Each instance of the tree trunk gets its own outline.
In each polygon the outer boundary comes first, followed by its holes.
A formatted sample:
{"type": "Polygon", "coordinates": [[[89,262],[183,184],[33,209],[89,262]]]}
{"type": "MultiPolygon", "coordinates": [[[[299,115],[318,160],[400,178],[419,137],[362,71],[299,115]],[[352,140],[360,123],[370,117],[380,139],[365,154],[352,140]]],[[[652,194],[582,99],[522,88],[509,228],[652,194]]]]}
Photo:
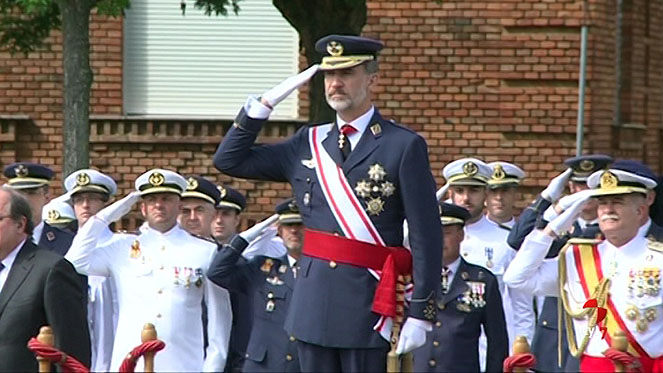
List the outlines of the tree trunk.
{"type": "MultiPolygon", "coordinates": [[[[314,48],[316,41],[322,37],[331,34],[359,35],[366,22],[367,9],[365,0],[273,0],[274,5],[284,17],[298,32],[300,39],[300,44],[303,49],[309,65],[320,62],[322,56],[314,48]]],[[[323,74],[317,74],[311,83],[309,92],[310,108],[309,120],[313,122],[328,122],[334,119],[334,112],[325,101],[324,91],[323,74]]]]}
{"type": "Polygon", "coordinates": [[[81,168],[89,168],[89,106],[91,85],[93,77],[89,61],[90,48],[89,41],[89,25],[90,13],[94,2],[87,0],[59,0],[58,5],[60,9],[62,20],[64,81],[63,88],[64,101],[63,114],[63,142],[64,146],[63,179],[71,173],[81,168]]]}

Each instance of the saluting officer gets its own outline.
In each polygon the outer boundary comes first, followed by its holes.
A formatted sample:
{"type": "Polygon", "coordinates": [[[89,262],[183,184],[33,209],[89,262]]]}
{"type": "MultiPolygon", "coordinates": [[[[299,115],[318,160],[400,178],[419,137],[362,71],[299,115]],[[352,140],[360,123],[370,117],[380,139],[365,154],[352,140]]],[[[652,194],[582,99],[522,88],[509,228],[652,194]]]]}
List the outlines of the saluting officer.
{"type": "Polygon", "coordinates": [[[225,245],[215,257],[208,273],[210,280],[227,289],[248,294],[254,297],[253,327],[245,357],[243,372],[300,372],[295,338],[284,331],[283,327],[295,282],[296,264],[301,255],[303,232],[302,220],[294,199],[289,199],[276,206],[279,237],[275,239],[287,248],[287,254],[277,258],[259,255],[247,260],[242,255],[244,248],[225,245]]]}
{"type": "Polygon", "coordinates": [[[69,248],[73,239],[72,233],[59,228],[53,227],[42,220],[42,209],[49,199],[49,185],[54,176],[53,171],[49,168],[40,164],[24,162],[18,162],[6,166],[3,172],[4,176],[8,179],[6,186],[16,190],[26,197],[31,206],[33,223],[35,227],[32,234],[32,239],[37,245],[48,249],[61,255],[65,254],[69,248]]]}
{"type": "MultiPolygon", "coordinates": [[[[117,293],[114,282],[103,276],[88,276],[88,323],[90,331],[92,354],[92,363],[90,367],[92,371],[111,371],[111,357],[118,317],[117,293]]],[[[64,185],[75,213],[79,228],[86,224],[90,218],[100,211],[117,191],[117,185],[111,177],[94,169],[82,169],[74,172],[65,179],[64,185]]],[[[97,241],[98,245],[110,243],[116,236],[107,225],[106,227],[98,232],[97,241]]]]}
{"type": "MultiPolygon", "coordinates": [[[[578,156],[566,159],[563,163],[570,168],[565,172],[552,180],[531,205],[523,211],[510,233],[507,241],[514,249],[519,250],[523,240],[536,226],[543,227],[561,211],[567,208],[589,188],[586,183],[588,178],[592,173],[607,168],[612,161],[611,157],[598,154],[591,154],[578,156]],[[567,187],[570,195],[560,198],[567,187]]],[[[534,337],[531,344],[533,353],[537,356],[536,370],[549,372],[566,371],[575,371],[579,369],[578,360],[569,354],[566,339],[562,338],[561,348],[562,354],[561,367],[558,361],[558,311],[557,297],[537,297],[537,304],[539,315],[534,337]]],[[[595,238],[600,234],[597,218],[596,202],[589,201],[583,208],[578,219],[574,224],[572,231],[557,239],[553,243],[547,257],[552,258],[556,257],[559,251],[571,237],[595,238]]]]}
{"type": "Polygon", "coordinates": [[[399,274],[405,277],[409,274],[410,255],[403,247],[403,221],[408,220],[414,283],[413,297],[396,352],[404,353],[425,343],[425,331],[431,330],[435,312],[435,292],[439,287],[441,231],[436,208],[435,183],[430,170],[425,140],[410,129],[383,119],[369,97],[378,80],[377,54],[384,47],[380,41],[354,36],[330,35],[316,42],[316,50],[324,54],[321,65],[314,66],[268,91],[259,99],[250,97],[220,145],[214,158],[214,164],[220,171],[235,177],[290,182],[306,228],[301,267],[286,322],[286,330],[301,342],[298,348],[302,371],[373,371],[385,369],[389,337],[388,318],[395,316],[396,304],[395,284],[383,281],[378,288],[377,270],[393,283],[399,274]],[[303,127],[291,138],[279,144],[254,145],[257,135],[276,104],[299,86],[307,82],[319,70],[325,71],[325,91],[327,102],[337,111],[334,123],[303,127]]]}
{"type": "Polygon", "coordinates": [[[145,323],[153,323],[166,346],[155,361],[155,371],[222,371],[225,365],[231,324],[231,310],[227,291],[206,280],[205,274],[217,247],[215,243],[190,235],[176,223],[181,206],[181,195],[186,188],[186,180],[176,172],[160,169],[153,169],[139,176],[135,182],[136,192],[100,211],[80,229],[67,256],[80,273],[111,277],[118,291],[119,315],[111,367],[117,368],[130,350],[140,344],[140,331],[145,323]],[[127,213],[140,197],[140,210],[148,224],[139,235],[124,235],[109,242],[97,243],[97,235],[107,227],[110,222],[118,220],[127,213]],[[208,308],[208,326],[209,345],[205,351],[204,345],[201,303],[205,300],[208,308]]]}
{"type": "Polygon", "coordinates": [[[470,213],[462,207],[446,203],[440,203],[440,212],[443,228],[443,267],[441,277],[442,294],[437,299],[438,314],[433,331],[428,334],[426,345],[414,351],[414,367],[416,372],[478,372],[480,368],[479,360],[478,341],[483,329],[487,337],[487,372],[502,372],[502,361],[508,356],[508,341],[502,301],[496,277],[485,268],[468,263],[459,254],[464,235],[463,226],[470,217],[470,213]]]}
{"type": "Polygon", "coordinates": [[[660,281],[663,268],[663,243],[650,232],[652,225],[648,212],[653,198],[652,190],[656,185],[655,179],[646,166],[634,161],[616,162],[607,169],[592,173],[587,182],[593,193],[585,194],[541,230],[535,230],[526,237],[513,263],[505,275],[505,281],[512,286],[530,290],[538,294],[561,297],[567,340],[571,353],[580,359],[580,371],[615,371],[614,366],[605,353],[616,331],[623,331],[627,337],[629,353],[636,357],[643,371],[661,371],[663,367],[663,346],[660,342],[660,336],[663,331],[663,298],[660,281]],[[599,225],[605,239],[586,239],[572,238],[555,259],[544,260],[555,238],[561,236],[572,227],[589,198],[596,199],[599,225]],[[596,303],[596,307],[589,309],[584,306],[592,298],[596,303]],[[606,312],[603,318],[598,315],[600,308],[606,312]]]}

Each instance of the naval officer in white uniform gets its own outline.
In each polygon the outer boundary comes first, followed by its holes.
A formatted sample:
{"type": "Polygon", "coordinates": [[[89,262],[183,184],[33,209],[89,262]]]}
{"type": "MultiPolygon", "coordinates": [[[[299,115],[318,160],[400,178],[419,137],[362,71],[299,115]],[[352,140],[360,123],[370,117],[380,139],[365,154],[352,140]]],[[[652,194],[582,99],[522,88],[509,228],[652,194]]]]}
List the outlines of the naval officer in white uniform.
{"type": "Polygon", "coordinates": [[[232,318],[228,292],[207,280],[206,272],[217,247],[214,243],[190,235],[176,223],[181,204],[181,195],[186,187],[186,180],[178,174],[169,170],[153,169],[139,176],[135,183],[136,191],[96,214],[79,232],[67,256],[79,272],[87,275],[110,276],[116,284],[118,294],[119,316],[112,358],[111,369],[117,369],[130,350],[141,343],[140,336],[144,323],[154,323],[160,339],[166,343],[166,348],[158,353],[155,360],[155,371],[222,371],[226,361],[232,318]],[[148,225],[139,235],[125,235],[109,243],[97,243],[97,237],[109,224],[125,215],[140,197],[140,209],[148,225]],[[209,346],[204,350],[202,314],[203,299],[207,305],[209,346]]]}

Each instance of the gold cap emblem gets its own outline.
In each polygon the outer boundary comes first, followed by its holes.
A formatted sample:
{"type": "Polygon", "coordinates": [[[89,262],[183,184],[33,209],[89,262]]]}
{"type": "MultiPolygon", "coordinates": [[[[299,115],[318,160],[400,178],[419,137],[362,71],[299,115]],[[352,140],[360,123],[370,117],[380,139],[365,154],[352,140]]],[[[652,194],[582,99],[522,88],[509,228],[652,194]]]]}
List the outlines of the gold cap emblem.
{"type": "Polygon", "coordinates": [[[22,164],[21,164],[14,168],[14,171],[17,177],[21,178],[23,177],[27,177],[29,172],[26,166],[22,164]]]}
{"type": "Polygon", "coordinates": [[[586,171],[586,172],[590,171],[595,168],[595,165],[593,161],[589,160],[584,160],[580,162],[579,166],[582,171],[586,171]]]}
{"type": "Polygon", "coordinates": [[[58,220],[60,217],[60,213],[56,210],[50,210],[48,213],[48,220],[51,221],[58,220]]]}
{"type": "Polygon", "coordinates": [[[295,200],[292,200],[288,205],[288,207],[291,212],[298,213],[299,211],[297,204],[295,200]]]}
{"type": "Polygon", "coordinates": [[[155,172],[150,175],[148,180],[151,185],[156,187],[161,185],[163,184],[165,180],[164,176],[160,173],[159,172],[155,172]]]}
{"type": "Polygon", "coordinates": [[[471,177],[477,174],[478,172],[478,168],[476,164],[470,161],[470,162],[465,163],[463,166],[463,172],[466,176],[471,177]]]}
{"type": "Polygon", "coordinates": [[[79,173],[76,177],[76,185],[79,186],[84,186],[89,184],[90,182],[90,178],[87,174],[83,172],[84,173],[79,173]]]}
{"type": "Polygon", "coordinates": [[[187,179],[187,185],[186,190],[193,190],[197,189],[199,185],[197,181],[197,180],[192,177],[191,177],[187,179]]]}
{"type": "Polygon", "coordinates": [[[329,54],[334,57],[337,57],[342,55],[344,50],[343,45],[336,41],[330,41],[327,45],[326,49],[329,54]]]}
{"type": "Polygon", "coordinates": [[[498,164],[494,166],[494,173],[493,171],[492,178],[495,180],[501,180],[505,178],[506,176],[502,166],[498,164]]]}
{"type": "Polygon", "coordinates": [[[225,198],[227,194],[227,190],[222,186],[217,186],[217,190],[218,189],[220,193],[220,197],[221,199],[225,198]]]}
{"type": "Polygon", "coordinates": [[[616,176],[610,172],[606,171],[601,175],[600,180],[600,188],[603,189],[611,189],[616,188],[618,184],[618,180],[616,176]]]}

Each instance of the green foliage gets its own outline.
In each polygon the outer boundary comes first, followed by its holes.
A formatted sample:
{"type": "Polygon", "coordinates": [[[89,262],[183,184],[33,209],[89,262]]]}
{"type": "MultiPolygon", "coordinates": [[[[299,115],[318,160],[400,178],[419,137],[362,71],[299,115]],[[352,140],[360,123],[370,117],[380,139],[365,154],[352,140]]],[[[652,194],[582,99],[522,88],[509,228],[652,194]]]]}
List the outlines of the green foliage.
{"type": "MultiPolygon", "coordinates": [[[[103,15],[116,17],[120,16],[124,16],[124,10],[130,7],[130,0],[99,0],[96,5],[98,14],[103,15]]],[[[145,1],[143,0],[137,0],[140,1],[145,1]]]]}
{"type": "Polygon", "coordinates": [[[57,5],[54,1],[48,0],[0,0],[0,45],[7,47],[11,53],[21,52],[26,53],[30,52],[44,45],[44,40],[50,33],[51,29],[56,29],[60,27],[59,10],[57,5]]]}
{"type": "Polygon", "coordinates": [[[218,16],[219,15],[228,16],[228,8],[231,7],[234,14],[237,15],[240,9],[238,3],[242,0],[196,0],[194,7],[197,9],[203,10],[205,15],[211,16],[212,15],[218,16]]]}

